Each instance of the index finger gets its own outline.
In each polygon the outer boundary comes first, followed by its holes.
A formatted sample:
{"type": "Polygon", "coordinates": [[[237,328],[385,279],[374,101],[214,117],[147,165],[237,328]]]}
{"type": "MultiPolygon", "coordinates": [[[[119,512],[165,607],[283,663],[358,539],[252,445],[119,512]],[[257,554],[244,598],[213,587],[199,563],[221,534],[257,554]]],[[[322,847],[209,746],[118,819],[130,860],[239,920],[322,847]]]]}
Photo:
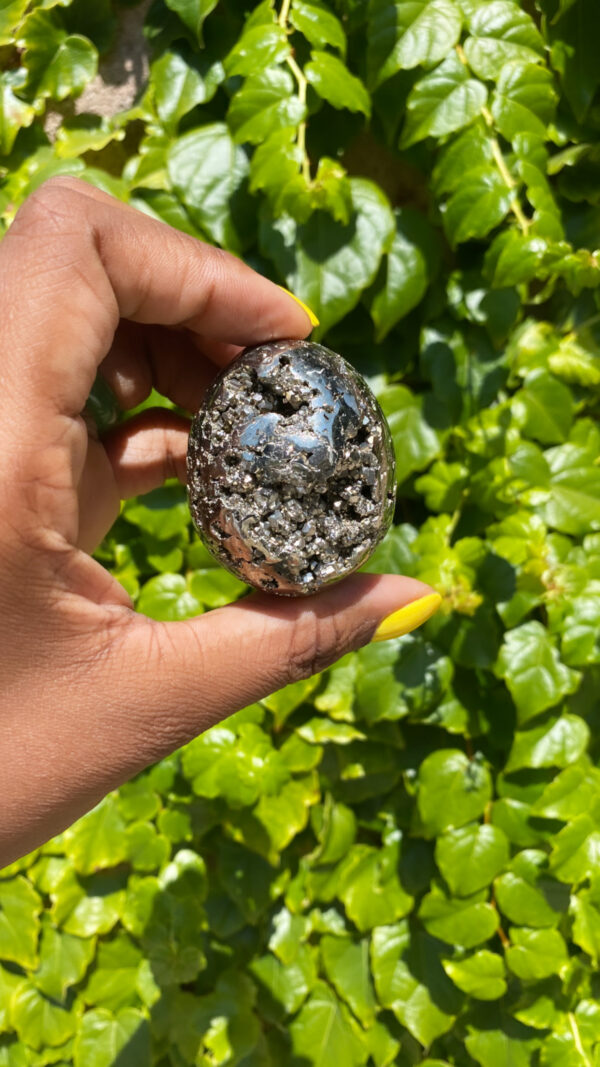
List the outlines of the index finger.
{"type": "Polygon", "coordinates": [[[12,400],[31,403],[32,397],[66,415],[82,411],[100,362],[109,349],[120,316],[138,322],[187,327],[202,336],[242,347],[272,338],[305,337],[311,328],[308,316],[287,293],[230,254],[180,232],[95,190],[77,179],[60,177],[43,184],[22,206],[0,247],[0,276],[3,282],[0,303],[4,360],[2,376],[12,400]]]}

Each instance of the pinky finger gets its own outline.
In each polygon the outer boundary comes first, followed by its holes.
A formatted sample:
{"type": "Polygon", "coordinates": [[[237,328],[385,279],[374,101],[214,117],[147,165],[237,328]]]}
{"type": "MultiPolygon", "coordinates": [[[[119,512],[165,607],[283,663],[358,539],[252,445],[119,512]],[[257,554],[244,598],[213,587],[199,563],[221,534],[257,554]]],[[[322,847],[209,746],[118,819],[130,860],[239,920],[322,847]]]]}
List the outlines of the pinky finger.
{"type": "Polygon", "coordinates": [[[162,485],[166,479],[175,477],[184,483],[186,479],[186,462],[187,446],[190,424],[188,420],[167,409],[158,408],[146,410],[126,421],[103,436],[102,441],[110,462],[121,499],[143,494],[162,485]]]}

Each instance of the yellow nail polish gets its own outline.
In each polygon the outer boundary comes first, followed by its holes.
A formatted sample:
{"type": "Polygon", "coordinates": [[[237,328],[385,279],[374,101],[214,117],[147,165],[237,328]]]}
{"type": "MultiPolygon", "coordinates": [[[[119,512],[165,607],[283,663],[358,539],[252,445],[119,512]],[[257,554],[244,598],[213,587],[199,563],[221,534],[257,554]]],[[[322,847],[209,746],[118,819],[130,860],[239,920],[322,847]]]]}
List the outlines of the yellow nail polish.
{"type": "Polygon", "coordinates": [[[372,639],[372,643],[398,637],[411,632],[429,619],[438,610],[443,598],[437,593],[432,593],[413,601],[385,618],[380,624],[372,639]]]}
{"type": "Polygon", "coordinates": [[[318,318],[314,313],[304,302],[283,286],[277,286],[293,299],[305,312],[308,316],[312,326],[315,327],[320,324],[318,318]]]}

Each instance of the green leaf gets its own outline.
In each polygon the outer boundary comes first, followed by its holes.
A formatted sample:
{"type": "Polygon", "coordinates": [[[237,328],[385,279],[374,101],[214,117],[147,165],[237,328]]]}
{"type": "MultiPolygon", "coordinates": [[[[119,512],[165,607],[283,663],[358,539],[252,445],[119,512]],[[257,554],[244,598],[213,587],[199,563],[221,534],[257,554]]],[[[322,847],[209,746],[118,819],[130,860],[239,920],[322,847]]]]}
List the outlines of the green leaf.
{"type": "Polygon", "coordinates": [[[189,587],[191,595],[207,607],[212,608],[224,606],[235,600],[248,589],[247,585],[232,574],[220,567],[214,567],[206,569],[197,570],[189,575],[189,587]]]}
{"type": "Polygon", "coordinates": [[[400,70],[410,69],[420,65],[432,66],[445,58],[458,41],[462,24],[460,8],[451,0],[400,0],[396,3],[389,0],[373,0],[370,6],[367,63],[370,85],[378,85],[400,70]]]}
{"type": "Polygon", "coordinates": [[[510,928],[511,945],[504,950],[507,967],[521,979],[543,979],[555,974],[560,974],[566,967],[568,958],[567,949],[563,938],[557,930],[533,930],[525,928],[510,928]]]}
{"type": "Polygon", "coordinates": [[[339,894],[348,916],[361,932],[371,929],[375,926],[392,922],[408,914],[413,906],[413,898],[401,884],[397,867],[397,850],[393,847],[376,849],[360,843],[351,849],[341,871],[342,887],[339,894]]]}
{"type": "Polygon", "coordinates": [[[300,1059],[304,1058],[315,1067],[328,1067],[334,1062],[354,1067],[358,1067],[366,1062],[368,1053],[362,1042],[359,1029],[354,1023],[348,1010],[338,999],[332,990],[323,982],[318,982],[309,999],[291,1024],[290,1033],[293,1051],[300,1059]]]}
{"type": "Polygon", "coordinates": [[[492,97],[491,111],[500,132],[509,142],[518,135],[527,134],[546,139],[547,126],[553,121],[557,97],[551,72],[543,67],[511,62],[502,67],[498,78],[496,90],[492,97]]]}
{"type": "Polygon", "coordinates": [[[377,288],[370,307],[371,315],[376,328],[376,341],[381,342],[392,327],[418,305],[427,290],[429,275],[427,260],[421,245],[424,236],[423,229],[419,227],[420,215],[405,208],[395,211],[396,225],[396,232],[385,260],[385,276],[382,285],[377,288]]]}
{"type": "Polygon", "coordinates": [[[284,29],[277,23],[253,25],[242,34],[225,60],[224,66],[228,76],[245,76],[253,74],[267,67],[282,62],[290,53],[290,47],[284,29]]]}
{"type": "Polygon", "coordinates": [[[564,442],[567,438],[572,424],[573,414],[573,402],[570,390],[552,375],[542,369],[533,371],[527,378],[523,388],[513,396],[512,409],[524,435],[539,441],[544,444],[552,444],[564,442]]]}
{"type": "Polygon", "coordinates": [[[58,882],[52,895],[53,905],[50,913],[53,921],[67,932],[80,937],[86,937],[109,932],[120,919],[126,896],[122,880],[103,873],[91,877],[82,884],[71,866],[66,869],[58,882]]]}
{"type": "Polygon", "coordinates": [[[597,875],[600,871],[600,833],[595,820],[588,814],[581,814],[562,829],[554,840],[550,861],[550,868],[555,877],[564,882],[571,883],[578,883],[589,877],[597,875]]]}
{"type": "Polygon", "coordinates": [[[164,53],[153,63],[151,71],[151,80],[157,111],[160,119],[169,129],[175,129],[181,118],[198,105],[206,103],[212,99],[225,76],[222,64],[218,61],[212,61],[202,55],[198,56],[182,45],[164,53]]]}
{"type": "Polygon", "coordinates": [[[401,385],[391,385],[378,395],[378,400],[385,415],[393,438],[396,456],[396,477],[400,484],[413,472],[424,469],[440,452],[440,438],[436,431],[427,421],[423,413],[423,402],[421,397],[416,396],[408,389],[401,385]]]}
{"type": "Polygon", "coordinates": [[[128,826],[126,832],[126,843],[127,855],[132,865],[135,870],[154,870],[162,867],[169,857],[170,853],[170,845],[167,839],[158,833],[153,823],[142,821],[137,821],[128,826]]]}
{"type": "Polygon", "coordinates": [[[346,108],[351,111],[359,111],[368,116],[370,115],[371,105],[369,95],[359,78],[349,72],[344,64],[338,57],[323,51],[311,51],[311,61],[304,66],[304,75],[320,97],[336,108],[346,108]]]}
{"type": "Polygon", "coordinates": [[[476,1025],[469,1025],[469,1033],[465,1040],[465,1044],[469,1053],[481,1067],[499,1067],[500,1064],[512,1067],[530,1067],[533,1057],[541,1042],[536,1031],[520,1024],[509,1015],[505,1015],[497,1010],[488,1017],[483,1017],[482,1006],[478,1006],[476,1025]]]}
{"type": "Polygon", "coordinates": [[[536,727],[515,733],[513,744],[506,765],[506,770],[512,771],[528,767],[564,767],[576,761],[586,750],[590,737],[589,729],[583,719],[572,715],[562,715],[558,717],[553,717],[536,727]]]}
{"type": "Polygon", "coordinates": [[[21,88],[24,80],[19,71],[15,72],[5,71],[0,76],[0,155],[6,155],[11,152],[18,133],[21,128],[30,126],[35,116],[35,109],[15,95],[14,89],[21,88]]]}
{"type": "Polygon", "coordinates": [[[423,1046],[428,1047],[435,1038],[448,1032],[451,1028],[462,1001],[455,988],[443,971],[438,953],[438,944],[426,934],[411,931],[406,921],[394,925],[379,927],[372,932],[371,965],[376,990],[381,1005],[392,1010],[398,1019],[423,1046]]]}
{"type": "Polygon", "coordinates": [[[376,1002],[371,977],[369,958],[369,943],[366,937],[356,943],[348,938],[326,936],[321,940],[320,949],[326,976],[339,995],[350,1007],[356,1016],[365,1027],[372,1026],[375,1020],[376,1002]]]}
{"type": "Polygon", "coordinates": [[[182,574],[159,574],[152,578],[142,587],[137,603],[137,611],[151,618],[162,621],[166,620],[170,621],[193,617],[203,612],[203,605],[191,591],[189,581],[182,574]]]}
{"type": "Polygon", "coordinates": [[[487,89],[480,81],[468,77],[467,68],[453,52],[434,70],[418,81],[408,97],[406,121],[402,131],[401,146],[405,148],[427,137],[439,137],[463,128],[473,121],[480,113],[487,101],[487,89]]]}
{"type": "Polygon", "coordinates": [[[27,0],[1,0],[0,5],[0,47],[4,47],[13,43],[15,33],[18,31],[20,21],[29,5],[27,0]]]}
{"type": "Polygon", "coordinates": [[[284,965],[278,958],[270,953],[253,961],[249,967],[251,973],[268,992],[275,1003],[275,1016],[291,1015],[297,1012],[315,985],[316,979],[316,969],[310,951],[304,946],[296,955],[294,960],[284,965]]]}
{"type": "Polygon", "coordinates": [[[444,217],[444,225],[453,246],[474,238],[483,238],[504,219],[510,208],[513,192],[507,185],[498,171],[488,167],[474,169],[467,174],[462,184],[447,202],[444,217]]]}
{"type": "Polygon", "coordinates": [[[78,95],[97,72],[98,54],[96,49],[88,38],[75,34],[69,34],[53,14],[40,10],[34,10],[22,23],[19,45],[23,50],[23,63],[28,72],[28,88],[37,100],[49,97],[60,101],[71,95],[78,95]]]}
{"type": "Polygon", "coordinates": [[[469,897],[453,898],[440,886],[435,885],[431,891],[424,897],[419,910],[419,917],[426,929],[431,935],[449,943],[459,945],[464,948],[472,948],[490,939],[499,927],[499,917],[495,908],[487,902],[485,892],[475,894],[469,897]]]}
{"type": "Polygon", "coordinates": [[[100,944],[95,968],[82,994],[85,1003],[115,1011],[131,1003],[137,1004],[137,982],[142,956],[140,951],[126,934],[121,933],[112,941],[100,944]]]}
{"type": "Polygon", "coordinates": [[[52,999],[63,1000],[68,987],[80,981],[83,977],[95,954],[95,939],[83,939],[57,930],[48,920],[46,912],[40,942],[40,965],[31,977],[37,989],[52,999]]]}
{"type": "Polygon", "coordinates": [[[126,503],[123,510],[123,514],[127,521],[146,533],[160,540],[168,540],[174,536],[187,530],[190,519],[189,509],[181,486],[165,485],[126,503]]]}
{"type": "Polygon", "coordinates": [[[261,243],[264,253],[274,261],[288,288],[311,307],[321,322],[321,326],[315,333],[318,338],[356,306],[362,293],[375,279],[382,255],[391,240],[394,227],[394,218],[386,196],[371,182],[357,178],[349,179],[352,202],[352,216],[347,224],[338,223],[324,211],[316,211],[305,224],[297,224],[291,216],[285,215],[263,226],[261,243]]]}
{"type": "Polygon", "coordinates": [[[564,770],[547,785],[533,806],[533,813],[551,819],[569,820],[590,810],[600,791],[600,771],[583,763],[571,766],[564,770]]]}
{"type": "Polygon", "coordinates": [[[502,958],[494,953],[484,949],[477,952],[470,956],[460,960],[446,960],[442,962],[445,971],[450,978],[461,991],[480,1000],[495,1000],[501,998],[506,991],[505,968],[502,958]]]}
{"type": "Polygon", "coordinates": [[[552,527],[562,532],[578,536],[584,536],[594,530],[600,529],[600,470],[597,465],[590,462],[589,454],[579,446],[572,444],[566,444],[558,448],[547,450],[544,456],[550,465],[551,479],[551,491],[546,500],[539,505],[537,509],[542,518],[552,527]]]}
{"type": "Polygon", "coordinates": [[[580,681],[580,675],[564,665],[546,629],[536,620],[506,632],[495,670],[498,676],[504,678],[516,705],[520,724],[524,723],[546,709],[558,704],[563,697],[575,691],[580,681]]]}
{"type": "Polygon", "coordinates": [[[29,1047],[38,1050],[45,1044],[53,1047],[62,1045],[76,1030],[76,1020],[72,1014],[37,990],[33,985],[23,982],[13,995],[10,1008],[11,1022],[21,1041],[29,1047]]]}
{"type": "Polygon", "coordinates": [[[510,852],[508,840],[500,828],[490,825],[472,825],[449,831],[437,839],[435,853],[439,869],[453,894],[460,896],[467,896],[489,885],[495,877],[507,864],[510,852]]]}
{"type": "Polygon", "coordinates": [[[18,875],[6,881],[0,881],[0,959],[15,962],[30,968],[37,966],[38,937],[40,928],[39,916],[42,909],[42,903],[40,897],[25,877],[18,875]]]}
{"type": "Polygon", "coordinates": [[[114,867],[124,859],[126,854],[125,835],[125,824],[119,811],[115,795],[109,795],[87,814],[66,831],[64,840],[66,853],[72,860],[77,871],[83,874],[90,874],[101,868],[114,867]]]}
{"type": "Polygon", "coordinates": [[[328,44],[335,48],[344,56],[346,51],[346,36],[342,25],[338,18],[319,0],[293,0],[290,13],[290,21],[295,28],[300,31],[313,46],[322,47],[328,44]]]}
{"type": "Polygon", "coordinates": [[[504,65],[510,62],[530,63],[540,62],[544,54],[544,42],[529,14],[524,11],[512,0],[493,0],[493,2],[480,5],[469,20],[470,37],[464,42],[464,50],[469,65],[476,75],[484,79],[494,79],[498,77],[504,65]]]}
{"type": "Polygon", "coordinates": [[[248,174],[248,160],[242,149],[234,144],[224,123],[216,122],[192,131],[173,142],[168,154],[167,164],[169,176],[175,190],[183,200],[193,221],[215,241],[235,250],[241,247],[244,239],[243,230],[232,211],[231,199],[239,195],[248,174]]]}
{"type": "Polygon", "coordinates": [[[84,1014],[75,1042],[74,1059],[74,1067],[113,1067],[122,1052],[126,1048],[127,1063],[133,1067],[147,1067],[150,1063],[150,1046],[148,1021],[141,1011],[131,1008],[125,1008],[114,1015],[104,1009],[89,1011],[84,1014]]]}
{"type": "Polygon", "coordinates": [[[479,759],[470,760],[462,751],[450,749],[442,749],[428,756],[421,765],[419,776],[418,807],[422,822],[427,833],[434,836],[446,830],[460,827],[482,815],[491,796],[491,782],[488,770],[479,759]]]}
{"type": "Polygon", "coordinates": [[[239,144],[246,142],[258,144],[275,131],[290,126],[297,126],[305,116],[305,106],[295,92],[294,80],[288,71],[274,66],[246,78],[242,88],[233,97],[227,115],[228,123],[233,135],[234,141],[239,144]]]}
{"type": "Polygon", "coordinates": [[[570,913],[573,920],[571,935],[574,942],[586,952],[591,958],[594,968],[597,968],[600,955],[600,912],[589,890],[584,889],[571,897],[570,913]]]}
{"type": "Polygon", "coordinates": [[[556,925],[566,907],[566,901],[559,885],[546,874],[547,858],[546,853],[533,850],[524,850],[515,857],[510,870],[500,875],[494,882],[494,892],[497,904],[502,912],[512,923],[532,927],[544,927],[556,925]]]}
{"type": "Polygon", "coordinates": [[[167,7],[178,15],[184,24],[192,33],[201,45],[203,41],[202,32],[204,21],[217,5],[218,0],[165,0],[167,7]]]}

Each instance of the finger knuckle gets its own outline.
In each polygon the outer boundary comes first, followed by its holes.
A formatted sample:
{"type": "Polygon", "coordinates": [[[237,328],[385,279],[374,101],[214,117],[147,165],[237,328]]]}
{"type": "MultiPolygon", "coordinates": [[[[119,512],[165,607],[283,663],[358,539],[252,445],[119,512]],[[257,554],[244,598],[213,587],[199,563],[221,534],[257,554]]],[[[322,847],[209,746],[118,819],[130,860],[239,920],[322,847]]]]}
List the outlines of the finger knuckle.
{"type": "Polygon", "coordinates": [[[288,671],[291,682],[303,680],[323,670],[338,658],[344,650],[346,636],[336,617],[320,618],[315,613],[307,613],[296,624],[290,646],[288,657],[288,671]]]}
{"type": "Polygon", "coordinates": [[[13,228],[22,229],[38,228],[42,225],[57,228],[62,227],[67,219],[72,224],[73,216],[80,210],[80,200],[78,193],[81,184],[79,180],[65,175],[50,178],[41,184],[27,199],[21,207],[13,223],[13,228]]]}

